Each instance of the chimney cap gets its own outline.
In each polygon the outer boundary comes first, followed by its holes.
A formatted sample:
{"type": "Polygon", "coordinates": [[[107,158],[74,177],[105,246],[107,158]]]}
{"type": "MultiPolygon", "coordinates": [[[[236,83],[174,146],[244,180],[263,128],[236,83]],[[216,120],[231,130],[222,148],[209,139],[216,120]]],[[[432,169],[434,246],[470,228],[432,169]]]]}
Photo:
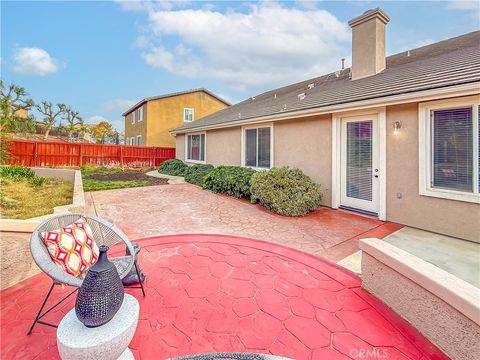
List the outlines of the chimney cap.
{"type": "Polygon", "coordinates": [[[390,18],[381,8],[377,7],[378,8],[368,10],[361,15],[353,19],[348,22],[349,26],[352,28],[362,23],[370,20],[374,18],[377,18],[385,24],[387,24],[390,20],[390,18]]]}

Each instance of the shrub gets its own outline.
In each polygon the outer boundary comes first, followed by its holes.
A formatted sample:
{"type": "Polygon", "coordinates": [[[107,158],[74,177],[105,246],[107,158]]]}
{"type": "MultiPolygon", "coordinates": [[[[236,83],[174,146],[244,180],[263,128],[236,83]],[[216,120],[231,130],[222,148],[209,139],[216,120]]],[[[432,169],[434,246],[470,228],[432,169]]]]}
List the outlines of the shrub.
{"type": "Polygon", "coordinates": [[[185,181],[202,187],[203,185],[203,180],[205,176],[215,169],[213,165],[197,164],[196,164],[192,166],[189,166],[185,173],[185,181]]]}
{"type": "Polygon", "coordinates": [[[158,170],[159,173],[176,176],[184,176],[188,166],[180,160],[176,159],[171,159],[167,160],[161,164],[158,170]]]}
{"type": "Polygon", "coordinates": [[[15,179],[26,178],[26,179],[30,179],[35,177],[35,174],[32,169],[29,168],[24,166],[16,165],[7,165],[9,166],[4,166],[0,167],[0,176],[7,177],[15,179]]]}
{"type": "Polygon", "coordinates": [[[284,167],[280,168],[273,168],[267,171],[256,172],[251,179],[251,201],[260,203],[268,209],[281,215],[290,216],[301,216],[316,209],[320,206],[322,195],[319,185],[314,182],[298,168],[293,168],[284,167]]]}
{"type": "Polygon", "coordinates": [[[249,199],[251,194],[250,189],[250,180],[255,171],[254,169],[234,166],[219,166],[204,177],[203,188],[208,189],[216,193],[221,192],[239,198],[245,198],[249,199]]]}

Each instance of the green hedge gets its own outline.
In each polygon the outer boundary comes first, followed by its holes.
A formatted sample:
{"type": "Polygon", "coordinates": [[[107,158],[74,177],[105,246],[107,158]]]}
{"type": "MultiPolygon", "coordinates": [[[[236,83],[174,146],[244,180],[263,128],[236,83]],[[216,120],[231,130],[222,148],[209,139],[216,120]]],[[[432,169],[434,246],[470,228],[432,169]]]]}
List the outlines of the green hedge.
{"type": "Polygon", "coordinates": [[[197,164],[196,164],[192,166],[189,166],[185,173],[185,181],[202,187],[203,185],[203,178],[208,174],[215,169],[213,165],[197,164]]]}
{"type": "Polygon", "coordinates": [[[250,179],[255,172],[253,169],[234,166],[219,166],[204,177],[203,182],[203,188],[208,189],[216,193],[224,193],[239,198],[245,198],[249,199],[251,194],[250,189],[250,179]]]}
{"type": "Polygon", "coordinates": [[[298,168],[293,168],[284,167],[280,168],[273,168],[267,171],[256,172],[251,179],[251,201],[260,203],[268,209],[281,215],[290,216],[302,216],[316,209],[320,206],[322,195],[319,185],[314,182],[298,168]]]}
{"type": "Polygon", "coordinates": [[[180,160],[176,159],[171,159],[167,160],[161,164],[158,170],[159,173],[175,176],[184,176],[188,166],[180,160]]]}

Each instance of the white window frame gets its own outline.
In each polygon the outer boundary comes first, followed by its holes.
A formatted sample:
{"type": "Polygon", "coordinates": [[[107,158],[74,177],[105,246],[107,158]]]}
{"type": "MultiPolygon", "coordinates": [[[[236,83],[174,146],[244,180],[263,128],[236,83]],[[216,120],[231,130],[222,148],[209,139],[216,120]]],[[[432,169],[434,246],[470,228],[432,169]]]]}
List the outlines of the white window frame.
{"type": "Polygon", "coordinates": [[[128,145],[132,146],[135,146],[135,138],[133,135],[130,139],[130,144],[128,145]]]}
{"type": "Polygon", "coordinates": [[[143,140],[142,135],[137,135],[136,140],[137,147],[138,146],[143,146],[142,142],[143,140]],[[140,138],[140,142],[139,140],[140,138]]]}
{"type": "MultiPolygon", "coordinates": [[[[241,167],[248,167],[258,171],[259,170],[266,170],[270,169],[274,167],[274,123],[266,123],[264,124],[259,124],[244,126],[242,126],[241,135],[241,167]],[[246,130],[253,129],[257,129],[261,128],[270,128],[270,167],[254,167],[245,165],[246,158],[245,154],[246,148],[246,143],[245,145],[246,138],[245,134],[246,130]]],[[[257,133],[257,159],[258,157],[258,131],[257,133]]]]}
{"type": "Polygon", "coordinates": [[[183,113],[183,118],[184,122],[193,122],[195,118],[194,113],[195,115],[194,108],[184,108],[183,113]],[[187,120],[186,117],[186,112],[187,110],[191,110],[192,114],[192,120],[187,120]]]}
{"type": "Polygon", "coordinates": [[[187,163],[202,164],[206,164],[207,158],[207,133],[205,132],[197,132],[193,133],[189,133],[185,134],[185,162],[187,163]],[[188,143],[188,136],[198,135],[202,135],[203,134],[205,138],[204,143],[204,160],[198,160],[188,159],[189,154],[188,143]]]}
{"type": "Polygon", "coordinates": [[[480,103],[480,96],[468,97],[435,101],[427,102],[419,104],[419,194],[421,195],[467,202],[480,203],[480,197],[478,183],[479,172],[478,153],[480,145],[478,141],[479,121],[478,115],[480,103]],[[432,151],[433,145],[431,113],[432,110],[452,109],[463,107],[472,107],[473,139],[473,192],[460,191],[447,189],[436,188],[432,187],[432,151]]]}
{"type": "Polygon", "coordinates": [[[135,119],[136,113],[135,109],[133,112],[132,110],[131,117],[131,124],[135,124],[135,119]]]}
{"type": "Polygon", "coordinates": [[[141,122],[143,119],[143,106],[142,106],[136,110],[139,110],[137,111],[138,115],[138,120],[136,121],[141,122]]]}

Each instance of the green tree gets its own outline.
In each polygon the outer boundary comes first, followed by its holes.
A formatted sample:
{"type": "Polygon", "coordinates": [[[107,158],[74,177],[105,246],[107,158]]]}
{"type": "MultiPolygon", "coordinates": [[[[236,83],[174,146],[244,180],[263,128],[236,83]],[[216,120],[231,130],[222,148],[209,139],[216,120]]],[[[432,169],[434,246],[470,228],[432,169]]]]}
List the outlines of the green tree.
{"type": "Polygon", "coordinates": [[[63,104],[58,104],[54,105],[48,101],[44,101],[40,104],[35,106],[38,112],[45,116],[41,121],[37,122],[45,127],[44,140],[47,140],[51,129],[57,125],[60,126],[62,125],[62,115],[64,115],[66,106],[63,104]]]}
{"type": "Polygon", "coordinates": [[[35,119],[28,114],[29,111],[34,105],[33,99],[27,98],[28,93],[25,88],[17,86],[13,83],[7,86],[0,79],[0,128],[3,132],[22,133],[33,133],[35,130],[35,119]]]}
{"type": "Polygon", "coordinates": [[[113,127],[109,122],[105,121],[101,121],[101,122],[95,125],[91,125],[90,128],[93,132],[94,135],[98,142],[105,143],[106,138],[110,138],[115,137],[117,133],[113,127]]]}

